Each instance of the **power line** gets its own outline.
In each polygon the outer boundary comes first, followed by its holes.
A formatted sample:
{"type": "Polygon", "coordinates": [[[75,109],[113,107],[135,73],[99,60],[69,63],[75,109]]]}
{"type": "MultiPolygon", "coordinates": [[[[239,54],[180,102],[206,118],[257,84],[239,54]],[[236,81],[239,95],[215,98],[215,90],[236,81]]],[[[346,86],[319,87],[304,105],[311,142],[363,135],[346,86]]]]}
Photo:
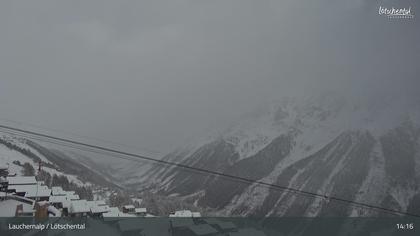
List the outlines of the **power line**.
{"type": "Polygon", "coordinates": [[[80,138],[85,140],[89,140],[106,144],[114,145],[118,146],[122,148],[128,148],[132,150],[143,152],[145,152],[149,154],[158,155],[163,155],[163,153],[159,151],[148,148],[142,147],[133,147],[133,146],[117,142],[95,137],[84,135],[79,134],[65,130],[61,129],[51,128],[32,123],[29,123],[21,121],[17,121],[5,118],[0,117],[0,121],[3,121],[7,123],[12,123],[18,126],[18,127],[22,126],[23,127],[32,127],[36,129],[37,130],[42,130],[49,133],[54,132],[52,133],[60,134],[60,133],[68,137],[72,137],[80,138]]]}
{"type": "MultiPolygon", "coordinates": [[[[94,145],[73,140],[62,138],[27,130],[17,128],[0,124],[0,128],[7,130],[12,134],[24,136],[21,133],[32,136],[41,137],[41,141],[43,141],[61,145],[72,144],[67,146],[81,150],[83,149],[79,148],[84,146],[84,151],[100,150],[109,153],[118,154],[118,156],[112,155],[111,156],[132,161],[137,161],[144,160],[166,165],[173,166],[196,172],[219,176],[246,183],[255,184],[273,189],[289,192],[294,194],[298,194],[321,199],[330,200],[354,206],[387,212],[393,214],[411,216],[420,218],[420,215],[408,212],[386,208],[361,202],[341,198],[333,196],[325,195],[289,187],[269,183],[257,180],[249,179],[244,177],[232,175],[224,173],[178,163],[165,160],[157,159],[133,153],[113,149],[101,146],[94,145]],[[124,157],[133,157],[137,159],[127,158],[124,157]]],[[[31,138],[35,137],[28,137],[31,138]]]]}

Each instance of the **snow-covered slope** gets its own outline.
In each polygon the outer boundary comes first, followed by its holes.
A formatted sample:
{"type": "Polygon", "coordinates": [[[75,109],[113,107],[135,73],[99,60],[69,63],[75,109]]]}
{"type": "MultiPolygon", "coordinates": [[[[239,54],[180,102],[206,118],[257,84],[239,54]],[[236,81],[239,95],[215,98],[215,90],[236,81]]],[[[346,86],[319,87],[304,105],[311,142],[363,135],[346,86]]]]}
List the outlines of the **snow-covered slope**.
{"type": "Polygon", "coordinates": [[[23,175],[23,164],[28,163],[37,171],[41,162],[41,169],[51,175],[64,176],[71,182],[79,186],[91,186],[97,184],[104,186],[114,186],[114,184],[92,170],[88,167],[77,161],[72,157],[53,149],[30,140],[9,134],[0,134],[0,166],[8,167],[9,175],[23,175]]]}
{"type": "MultiPolygon", "coordinates": [[[[213,136],[193,148],[181,149],[164,157],[168,160],[241,177],[349,199],[389,206],[401,210],[411,210],[420,196],[419,159],[420,110],[419,104],[402,99],[390,98],[375,102],[351,100],[336,94],[324,94],[320,96],[294,99],[288,98],[273,102],[244,117],[220,135],[213,136]]],[[[328,202],[265,188],[255,184],[240,183],[219,177],[190,172],[177,168],[165,168],[161,166],[155,166],[148,171],[137,185],[143,187],[149,187],[163,194],[174,194],[191,198],[200,206],[216,208],[221,215],[309,215],[371,215],[376,213],[345,206],[340,206],[333,202],[328,202]]]]}

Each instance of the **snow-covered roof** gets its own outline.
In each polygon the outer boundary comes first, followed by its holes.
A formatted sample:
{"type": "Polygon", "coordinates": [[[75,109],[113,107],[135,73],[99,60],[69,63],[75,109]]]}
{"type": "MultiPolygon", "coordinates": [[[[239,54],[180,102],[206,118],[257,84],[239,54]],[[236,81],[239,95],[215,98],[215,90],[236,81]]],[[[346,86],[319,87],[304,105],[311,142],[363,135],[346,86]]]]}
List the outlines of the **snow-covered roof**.
{"type": "Polygon", "coordinates": [[[72,190],[71,192],[67,192],[66,195],[67,200],[73,201],[74,200],[78,200],[80,199],[79,195],[75,194],[72,190]]]}
{"type": "Polygon", "coordinates": [[[7,199],[9,200],[0,201],[0,217],[14,217],[16,212],[16,208],[17,206],[22,204],[23,208],[23,213],[30,213],[34,212],[33,207],[31,204],[29,204],[15,200],[11,199],[7,199]]]}
{"type": "Polygon", "coordinates": [[[90,208],[86,200],[74,200],[76,201],[71,201],[69,212],[72,213],[83,213],[90,212],[90,208]]]}
{"type": "Polygon", "coordinates": [[[146,213],[147,211],[147,209],[145,208],[135,208],[135,213],[146,213]]]}
{"type": "Polygon", "coordinates": [[[63,208],[68,208],[69,209],[71,205],[71,202],[73,202],[67,199],[66,200],[62,202],[63,206],[63,208]]]}
{"type": "Polygon", "coordinates": [[[179,210],[181,211],[177,211],[173,214],[170,214],[169,217],[201,217],[201,216],[200,212],[192,212],[189,210],[179,210]]]}
{"type": "Polygon", "coordinates": [[[52,189],[52,195],[57,196],[62,196],[66,195],[66,191],[63,190],[62,187],[58,186],[53,186],[52,189]]]}
{"type": "Polygon", "coordinates": [[[135,217],[134,215],[128,214],[122,212],[116,207],[109,207],[108,210],[108,212],[102,214],[103,217],[109,217],[107,218],[112,217],[135,217]]]}
{"type": "Polygon", "coordinates": [[[64,203],[66,200],[67,202],[67,200],[66,196],[50,196],[49,198],[49,202],[52,203],[64,203]]]}
{"type": "Polygon", "coordinates": [[[123,206],[125,209],[133,209],[136,207],[133,205],[127,205],[123,206]]]}
{"type": "Polygon", "coordinates": [[[96,205],[101,206],[105,206],[106,204],[104,200],[96,200],[94,201],[96,205]]]}
{"type": "Polygon", "coordinates": [[[95,205],[97,206],[92,206],[90,207],[90,211],[93,213],[105,213],[109,211],[109,206],[101,206],[95,205]]]}
{"type": "Polygon", "coordinates": [[[49,217],[50,216],[57,217],[61,217],[61,211],[60,211],[56,208],[55,207],[50,205],[51,206],[48,206],[49,217]]]}
{"type": "Polygon", "coordinates": [[[17,192],[21,193],[25,193],[25,197],[47,197],[51,195],[51,191],[47,186],[35,185],[12,185],[14,186],[9,186],[9,189],[13,189],[17,192]]]}
{"type": "Polygon", "coordinates": [[[37,182],[34,176],[12,176],[14,177],[9,177],[7,178],[9,183],[9,185],[26,185],[31,184],[36,185],[37,183],[37,182]]]}
{"type": "Polygon", "coordinates": [[[103,213],[108,212],[110,208],[106,205],[104,201],[100,200],[98,201],[87,201],[88,206],[89,205],[91,213],[103,213]]]}
{"type": "Polygon", "coordinates": [[[105,213],[103,213],[103,217],[118,217],[120,213],[121,213],[117,207],[111,207],[107,210],[109,211],[105,213]]]}

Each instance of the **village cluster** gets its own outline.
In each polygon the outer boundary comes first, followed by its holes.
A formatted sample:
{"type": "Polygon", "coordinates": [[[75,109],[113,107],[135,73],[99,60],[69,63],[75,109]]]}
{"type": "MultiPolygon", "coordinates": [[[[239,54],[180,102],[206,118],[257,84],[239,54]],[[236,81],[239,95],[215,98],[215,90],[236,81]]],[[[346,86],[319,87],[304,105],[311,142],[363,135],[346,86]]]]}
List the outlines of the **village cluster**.
{"type": "MultiPolygon", "coordinates": [[[[146,208],[137,208],[133,205],[125,205],[120,208],[116,207],[111,207],[103,200],[95,200],[89,201],[81,198],[73,191],[65,191],[61,186],[54,186],[50,188],[42,181],[37,181],[35,176],[3,176],[0,176],[0,217],[34,217],[34,219],[45,219],[50,217],[57,218],[68,218],[81,219],[94,218],[101,219],[109,225],[115,226],[119,232],[140,235],[146,235],[148,225],[135,220],[133,217],[153,218],[155,216],[149,213],[146,208]]],[[[170,214],[166,223],[168,235],[198,235],[202,236],[229,235],[235,236],[240,235],[248,235],[263,236],[263,232],[253,229],[239,229],[232,222],[224,221],[213,218],[202,218],[200,212],[193,212],[189,210],[179,210],[170,214]]]]}

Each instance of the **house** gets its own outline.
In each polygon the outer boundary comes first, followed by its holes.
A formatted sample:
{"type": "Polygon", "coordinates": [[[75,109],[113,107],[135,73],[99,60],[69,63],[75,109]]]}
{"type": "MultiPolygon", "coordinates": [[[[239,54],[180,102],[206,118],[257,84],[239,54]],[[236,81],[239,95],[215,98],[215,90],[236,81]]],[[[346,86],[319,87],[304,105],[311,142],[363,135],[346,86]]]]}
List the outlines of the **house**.
{"type": "MultiPolygon", "coordinates": [[[[65,206],[67,201],[68,201],[66,197],[67,196],[58,196],[52,195],[54,196],[50,196],[49,199],[50,204],[57,208],[61,209],[65,206]]],[[[68,203],[67,207],[69,205],[68,203]]]]}
{"type": "Polygon", "coordinates": [[[116,207],[109,207],[108,212],[102,214],[104,218],[106,217],[110,218],[108,217],[119,217],[121,213],[122,215],[123,213],[116,207]]]}
{"type": "Polygon", "coordinates": [[[49,215],[48,209],[49,205],[49,202],[45,201],[38,201],[40,202],[35,202],[35,218],[38,220],[43,219],[47,219],[49,215]]]}
{"type": "Polygon", "coordinates": [[[89,215],[94,217],[98,217],[102,216],[102,215],[110,210],[110,208],[104,201],[100,200],[98,201],[87,201],[88,206],[89,204],[90,209],[90,213],[89,215]]]}
{"type": "Polygon", "coordinates": [[[7,177],[9,174],[9,170],[8,172],[9,166],[5,165],[1,165],[0,163],[0,177],[7,177]]]}
{"type": "Polygon", "coordinates": [[[34,207],[32,202],[32,204],[28,202],[23,202],[16,199],[6,199],[8,200],[0,201],[0,217],[4,217],[23,216],[33,216],[35,212],[34,207]]]}
{"type": "Polygon", "coordinates": [[[8,177],[7,179],[9,183],[9,185],[36,185],[37,183],[37,182],[34,176],[14,176],[12,177],[8,177]]]}
{"type": "MultiPolygon", "coordinates": [[[[12,177],[7,177],[7,184],[8,186],[6,191],[10,193],[17,192],[15,191],[18,186],[23,186],[23,185],[27,186],[28,185],[33,186],[31,185],[36,186],[37,184],[37,182],[34,176],[10,176],[12,177]]],[[[20,195],[23,196],[25,195],[21,191],[20,195]]]]}
{"type": "Polygon", "coordinates": [[[52,189],[52,195],[55,196],[64,196],[66,195],[66,191],[63,190],[62,187],[53,186],[52,189]]]}
{"type": "Polygon", "coordinates": [[[38,185],[36,182],[35,184],[19,185],[9,185],[9,190],[13,191],[16,195],[39,201],[48,201],[51,194],[51,190],[46,186],[38,185]]]}
{"type": "Polygon", "coordinates": [[[147,214],[147,209],[145,208],[135,208],[135,215],[140,216],[146,216],[147,214]]]}
{"type": "Polygon", "coordinates": [[[55,207],[51,205],[49,205],[47,210],[48,212],[49,217],[61,217],[62,214],[60,210],[55,207]]]}
{"type": "Polygon", "coordinates": [[[36,189],[34,188],[31,189],[32,191],[26,193],[24,197],[28,198],[35,200],[44,201],[49,201],[49,197],[51,196],[51,190],[46,186],[38,186],[36,189]]]}
{"type": "Polygon", "coordinates": [[[104,220],[104,221],[113,223],[112,222],[118,221],[121,220],[117,218],[122,217],[135,217],[135,215],[124,213],[120,211],[117,207],[109,207],[108,210],[108,212],[103,213],[102,216],[104,220]]]}
{"type": "Polygon", "coordinates": [[[135,212],[135,206],[133,205],[127,205],[123,206],[123,213],[127,213],[134,214],[135,212]]]}
{"type": "Polygon", "coordinates": [[[0,192],[3,193],[7,193],[8,187],[8,182],[7,178],[0,176],[0,192]]]}
{"type": "Polygon", "coordinates": [[[73,200],[75,201],[71,201],[69,211],[70,216],[75,217],[85,217],[90,212],[90,208],[86,200],[73,200]]]}
{"type": "Polygon", "coordinates": [[[176,211],[173,213],[168,216],[170,217],[201,217],[201,214],[198,212],[192,212],[189,210],[179,210],[181,211],[176,211]]]}
{"type": "Polygon", "coordinates": [[[66,196],[67,200],[71,201],[76,200],[80,200],[80,198],[78,194],[74,194],[76,193],[73,191],[68,191],[67,193],[66,191],[66,196]]]}

